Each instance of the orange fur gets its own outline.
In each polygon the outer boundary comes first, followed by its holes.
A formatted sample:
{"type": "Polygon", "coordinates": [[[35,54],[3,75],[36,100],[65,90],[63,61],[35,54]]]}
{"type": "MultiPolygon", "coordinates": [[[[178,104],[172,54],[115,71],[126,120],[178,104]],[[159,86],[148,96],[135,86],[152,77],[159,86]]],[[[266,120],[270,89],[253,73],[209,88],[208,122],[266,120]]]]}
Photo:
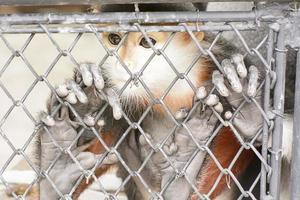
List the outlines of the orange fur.
{"type": "MultiPolygon", "coordinates": [[[[180,41],[181,45],[185,45],[191,43],[189,42],[194,42],[191,37],[187,32],[179,32],[181,33],[177,33],[177,37],[180,37],[178,38],[179,40],[177,41],[180,41]]],[[[203,40],[204,38],[204,34],[205,36],[204,32],[196,32],[194,33],[193,33],[196,38],[199,42],[203,40]]]]}
{"type": "MultiPolygon", "coordinates": [[[[232,132],[230,128],[223,128],[216,137],[212,146],[212,151],[214,155],[220,163],[223,168],[228,168],[241,146],[232,132]]],[[[221,172],[211,157],[207,157],[204,165],[201,170],[198,181],[198,191],[203,194],[208,194],[212,188],[221,172]]],[[[238,177],[242,174],[253,159],[255,154],[250,150],[244,150],[235,163],[231,170],[232,173],[237,177],[238,177]]],[[[227,186],[226,179],[226,175],[223,175],[217,186],[210,197],[213,200],[222,193],[227,186]]],[[[198,195],[193,195],[192,200],[198,199],[198,195]]]]}

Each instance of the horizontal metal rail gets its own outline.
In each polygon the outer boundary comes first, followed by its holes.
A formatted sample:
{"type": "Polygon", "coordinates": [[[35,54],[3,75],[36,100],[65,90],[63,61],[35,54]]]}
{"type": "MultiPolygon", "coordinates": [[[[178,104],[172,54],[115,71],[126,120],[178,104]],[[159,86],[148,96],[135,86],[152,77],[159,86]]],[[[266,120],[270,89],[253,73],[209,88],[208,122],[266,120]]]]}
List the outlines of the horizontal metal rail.
{"type": "MultiPolygon", "coordinates": [[[[48,31],[51,33],[91,33],[95,30],[98,32],[138,32],[140,31],[137,26],[133,25],[121,25],[119,26],[113,26],[93,27],[93,31],[89,26],[75,27],[58,27],[60,26],[52,27],[48,27],[48,31]]],[[[2,27],[0,31],[2,33],[12,33],[16,34],[33,33],[45,33],[44,29],[38,25],[34,27],[15,26],[13,27],[2,27]]],[[[144,31],[149,32],[183,32],[187,29],[183,26],[143,26],[144,31]]],[[[228,25],[224,25],[206,26],[205,25],[199,26],[196,25],[192,26],[187,26],[188,29],[193,32],[196,31],[233,31],[232,26],[228,25]]],[[[253,24],[236,24],[235,29],[242,31],[254,30],[257,29],[257,26],[253,24]]]]}
{"type": "MultiPolygon", "coordinates": [[[[174,0],[170,1],[166,0],[0,0],[0,5],[15,6],[29,6],[29,5],[33,6],[54,5],[86,5],[105,4],[122,4],[143,3],[182,3],[182,1],[180,0],[174,0]]],[[[231,0],[215,0],[214,1],[210,0],[187,0],[183,2],[187,2],[199,3],[204,2],[227,2],[231,0]]],[[[273,1],[269,0],[269,2],[294,2],[296,1],[286,0],[277,0],[273,1]]],[[[242,2],[239,0],[232,0],[230,1],[233,2],[242,2]]],[[[248,0],[243,0],[243,2],[252,2],[254,1],[248,0]]]]}
{"type": "Polygon", "coordinates": [[[168,23],[191,22],[207,22],[211,21],[216,22],[221,22],[252,21],[256,20],[265,21],[274,21],[285,17],[281,10],[257,10],[259,11],[231,12],[137,12],[139,13],[131,12],[101,13],[97,14],[31,14],[9,15],[0,15],[0,24],[9,25],[17,25],[40,24],[69,24],[104,23],[118,23],[122,24],[131,23],[168,23]]]}

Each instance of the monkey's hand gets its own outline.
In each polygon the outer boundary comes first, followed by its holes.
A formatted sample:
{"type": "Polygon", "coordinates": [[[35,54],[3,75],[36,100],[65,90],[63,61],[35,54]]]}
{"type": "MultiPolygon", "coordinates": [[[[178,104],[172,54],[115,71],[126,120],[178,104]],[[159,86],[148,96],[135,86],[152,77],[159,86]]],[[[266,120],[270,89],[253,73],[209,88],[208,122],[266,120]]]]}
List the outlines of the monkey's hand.
{"type": "Polygon", "coordinates": [[[69,118],[68,114],[69,112],[67,107],[63,106],[57,115],[53,118],[45,113],[42,113],[41,119],[45,126],[40,132],[41,146],[40,168],[44,172],[45,176],[40,183],[40,199],[57,199],[70,192],[76,181],[80,176],[83,170],[91,169],[96,164],[96,155],[89,152],[81,152],[76,146],[76,141],[77,133],[73,125],[73,123],[69,118]],[[70,158],[72,154],[73,158],[70,158]]]}
{"type": "Polygon", "coordinates": [[[97,108],[101,107],[103,100],[109,103],[113,110],[113,117],[117,120],[121,119],[122,115],[122,110],[120,101],[118,96],[116,92],[111,88],[104,88],[105,84],[100,67],[95,64],[91,63],[84,63],[80,65],[79,69],[76,69],[75,74],[74,80],[70,80],[56,88],[56,92],[58,96],[62,98],[69,103],[74,105],[75,109],[79,112],[82,110],[87,110],[92,111],[93,108],[97,108]]]}
{"type": "MultiPolygon", "coordinates": [[[[224,75],[219,72],[220,71],[215,70],[212,75],[212,81],[215,87],[221,96],[225,97],[232,108],[232,111],[225,112],[225,118],[230,121],[232,117],[232,123],[235,128],[240,135],[246,138],[250,139],[254,137],[258,132],[261,128],[263,124],[263,116],[261,111],[262,99],[262,91],[257,91],[259,84],[259,73],[258,69],[254,65],[250,66],[248,70],[245,65],[243,60],[243,56],[239,54],[235,54],[229,59],[223,59],[222,64],[224,75]],[[236,111],[238,110],[235,116],[231,113],[236,111]],[[248,101],[243,101],[248,98],[248,101]]],[[[206,98],[203,94],[205,90],[204,88],[199,88],[200,93],[199,98],[206,98]]]]}
{"type": "MultiPolygon", "coordinates": [[[[217,124],[218,119],[215,115],[211,109],[206,106],[203,110],[196,109],[196,112],[191,116],[189,120],[184,120],[181,127],[175,132],[175,137],[174,141],[178,148],[177,152],[171,158],[177,170],[177,177],[168,187],[164,195],[165,199],[170,200],[175,200],[188,199],[192,189],[190,184],[187,180],[191,181],[192,184],[196,184],[197,176],[200,170],[204,160],[206,156],[205,146],[207,142],[211,136],[217,124]]],[[[164,170],[165,174],[163,175],[162,186],[168,183],[174,177],[175,171],[170,167],[165,169],[164,170]]],[[[217,100],[214,104],[218,104],[217,100]]]]}
{"type": "MultiPolygon", "coordinates": [[[[148,165],[151,165],[157,169],[157,174],[161,174],[162,178],[161,185],[161,189],[167,187],[166,191],[163,194],[164,199],[169,200],[175,200],[188,199],[191,192],[191,186],[187,180],[188,179],[195,184],[197,176],[206,155],[206,152],[203,147],[213,132],[218,120],[210,108],[206,107],[207,108],[199,112],[198,108],[196,111],[189,119],[182,122],[182,126],[177,128],[174,134],[174,142],[165,142],[165,143],[160,150],[156,150],[152,156],[150,161],[148,161],[148,165]],[[174,181],[174,177],[177,177],[174,181]]],[[[162,146],[153,143],[153,138],[148,134],[140,136],[139,140],[142,150],[146,153],[151,152],[153,146],[162,146]]],[[[176,116],[187,116],[180,114],[176,114],[176,116]]],[[[178,112],[183,112],[182,110],[178,112]]]]}

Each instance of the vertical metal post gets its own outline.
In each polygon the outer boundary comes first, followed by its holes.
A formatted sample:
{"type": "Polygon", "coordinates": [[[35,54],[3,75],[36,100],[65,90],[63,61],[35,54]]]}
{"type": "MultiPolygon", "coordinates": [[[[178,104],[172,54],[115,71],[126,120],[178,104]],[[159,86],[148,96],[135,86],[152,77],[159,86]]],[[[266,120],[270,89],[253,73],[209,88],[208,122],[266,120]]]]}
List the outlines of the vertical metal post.
{"type": "Polygon", "coordinates": [[[300,144],[300,50],[298,50],[297,58],[296,73],[296,77],[295,96],[294,111],[293,132],[293,152],[292,156],[291,177],[291,200],[299,200],[300,198],[300,191],[299,187],[300,181],[300,169],[299,171],[300,163],[300,148],[299,150],[300,144]]]}
{"type": "MultiPolygon", "coordinates": [[[[268,148],[269,134],[269,127],[267,122],[265,120],[263,128],[262,147],[261,153],[263,158],[267,161],[268,151],[267,153],[268,148]]],[[[266,113],[269,112],[270,108],[270,72],[267,72],[266,74],[264,92],[264,110],[266,113]]],[[[271,66],[273,56],[274,38],[274,33],[272,29],[269,30],[267,48],[268,46],[267,55],[267,61],[270,66],[271,66]]],[[[262,165],[261,167],[261,171],[260,192],[260,199],[264,199],[266,195],[266,187],[267,183],[266,178],[266,170],[264,165],[262,165]]]]}
{"type": "Polygon", "coordinates": [[[277,79],[274,91],[274,111],[276,114],[273,134],[272,141],[271,157],[271,161],[272,173],[270,183],[270,194],[273,198],[273,200],[279,200],[280,187],[281,171],[281,161],[282,155],[281,151],[282,147],[283,119],[281,115],[284,113],[284,104],[285,84],[286,64],[285,31],[282,26],[278,34],[277,41],[276,50],[276,67],[275,71],[277,76],[277,79]]]}

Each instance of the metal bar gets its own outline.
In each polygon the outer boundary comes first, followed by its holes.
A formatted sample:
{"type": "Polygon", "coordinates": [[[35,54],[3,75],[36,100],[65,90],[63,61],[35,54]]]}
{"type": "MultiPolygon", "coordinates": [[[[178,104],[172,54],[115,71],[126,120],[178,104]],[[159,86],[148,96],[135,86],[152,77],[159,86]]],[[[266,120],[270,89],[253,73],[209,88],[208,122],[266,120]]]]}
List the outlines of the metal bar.
{"type": "Polygon", "coordinates": [[[281,173],[282,143],[283,121],[282,115],[284,112],[284,103],[285,85],[286,63],[286,56],[285,39],[286,39],[285,35],[285,31],[282,26],[278,34],[276,50],[276,67],[275,71],[277,76],[277,79],[274,91],[274,113],[276,114],[273,134],[272,139],[272,149],[270,150],[271,154],[271,161],[272,173],[270,183],[270,194],[274,200],[279,200],[280,186],[281,173]]]}
{"type": "Polygon", "coordinates": [[[300,95],[300,51],[298,50],[297,58],[296,73],[296,78],[295,95],[294,112],[293,133],[293,148],[291,172],[291,200],[296,200],[300,199],[300,192],[299,188],[300,178],[299,168],[300,164],[300,153],[299,149],[300,143],[300,95]]]}
{"type": "MultiPolygon", "coordinates": [[[[123,4],[144,3],[183,3],[183,1],[181,0],[174,0],[170,1],[166,0],[44,0],[40,1],[34,0],[0,0],[0,5],[13,6],[36,6],[57,5],[82,5],[113,4],[123,4]]],[[[214,1],[210,0],[209,0],[186,0],[185,3],[188,2],[194,3],[209,2],[227,2],[231,0],[215,0],[214,1]]],[[[291,0],[274,0],[271,2],[291,2],[291,0]]],[[[233,2],[242,2],[239,0],[232,0],[230,1],[233,2]]],[[[252,2],[254,1],[248,0],[243,0],[243,2],[252,2]]]]}
{"type": "MultiPolygon", "coordinates": [[[[267,121],[264,121],[263,131],[262,138],[262,148],[261,153],[264,160],[267,160],[267,156],[268,152],[267,151],[268,147],[269,135],[269,126],[267,121]]],[[[270,73],[269,70],[266,74],[264,92],[264,110],[267,114],[270,110],[270,73]]],[[[267,172],[265,166],[262,165],[261,168],[260,190],[260,199],[265,199],[266,193],[267,179],[266,181],[267,172]]],[[[271,66],[272,59],[273,57],[274,37],[274,33],[272,29],[269,30],[268,41],[267,61],[270,66],[271,66]]]]}
{"type": "MultiPolygon", "coordinates": [[[[1,33],[23,34],[26,33],[46,33],[41,27],[36,27],[12,26],[10,27],[2,27],[1,33]]],[[[94,33],[88,26],[76,27],[66,27],[58,26],[54,27],[52,26],[47,29],[50,33],[94,33]]],[[[139,30],[136,26],[128,25],[121,25],[119,26],[111,26],[95,27],[96,32],[139,32],[139,30]]],[[[144,26],[143,29],[147,32],[182,32],[187,30],[182,26],[144,26]]],[[[193,31],[231,31],[232,27],[229,25],[224,25],[198,26],[198,28],[195,23],[195,26],[188,26],[189,30],[193,31]]],[[[253,24],[239,24],[235,26],[239,31],[255,30],[257,27],[253,24]]]]}
{"type": "Polygon", "coordinates": [[[107,23],[117,23],[121,24],[136,23],[168,23],[201,22],[232,22],[255,21],[258,19],[261,21],[265,21],[272,22],[284,18],[284,14],[279,10],[260,10],[255,12],[253,11],[240,11],[230,12],[226,11],[210,12],[140,12],[137,13],[133,12],[123,12],[88,14],[57,14],[53,13],[43,14],[22,14],[4,15],[0,15],[0,24],[7,25],[18,25],[41,24],[80,24],[92,23],[96,24],[107,23]]]}

